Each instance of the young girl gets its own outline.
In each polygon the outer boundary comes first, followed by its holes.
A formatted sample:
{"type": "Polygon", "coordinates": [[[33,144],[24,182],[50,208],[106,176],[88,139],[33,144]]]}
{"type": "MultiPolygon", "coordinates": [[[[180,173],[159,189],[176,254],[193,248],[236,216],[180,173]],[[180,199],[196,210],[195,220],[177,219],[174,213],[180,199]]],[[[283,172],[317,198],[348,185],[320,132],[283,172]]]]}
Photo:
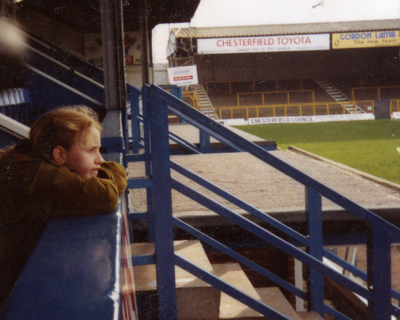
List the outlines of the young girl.
{"type": "Polygon", "coordinates": [[[86,107],[77,106],[62,108],[43,115],[31,126],[29,138],[2,152],[0,156],[0,277],[0,310],[49,220],[55,218],[102,214],[112,212],[116,207],[120,196],[127,186],[125,168],[115,162],[105,162],[100,153],[100,142],[101,126],[94,112],[86,107]]]}

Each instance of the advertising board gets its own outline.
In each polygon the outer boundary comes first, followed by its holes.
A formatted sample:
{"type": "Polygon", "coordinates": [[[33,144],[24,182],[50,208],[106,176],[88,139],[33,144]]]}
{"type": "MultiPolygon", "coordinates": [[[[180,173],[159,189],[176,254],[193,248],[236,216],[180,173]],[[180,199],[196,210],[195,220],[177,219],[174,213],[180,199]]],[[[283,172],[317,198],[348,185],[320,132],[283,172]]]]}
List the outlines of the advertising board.
{"type": "Polygon", "coordinates": [[[329,34],[312,34],[310,35],[290,35],[274,36],[252,37],[224,38],[198,39],[198,54],[217,54],[236,53],[273,52],[296,51],[329,50],[330,48],[330,38],[329,34]]]}
{"type": "Polygon", "coordinates": [[[190,65],[192,66],[187,66],[168,68],[167,70],[168,74],[169,82],[172,85],[182,86],[187,85],[198,84],[197,67],[196,65],[190,65]]]}
{"type": "Polygon", "coordinates": [[[332,115],[310,116],[304,116],[282,117],[277,117],[255,118],[249,118],[248,123],[249,125],[272,124],[297,123],[325,122],[334,121],[343,121],[366,120],[371,120],[376,119],[372,113],[364,113],[362,114],[338,114],[332,115]]]}
{"type": "Polygon", "coordinates": [[[332,49],[362,48],[379,47],[383,47],[400,46],[400,31],[372,31],[370,32],[360,32],[340,33],[336,33],[332,34],[332,49]]]}

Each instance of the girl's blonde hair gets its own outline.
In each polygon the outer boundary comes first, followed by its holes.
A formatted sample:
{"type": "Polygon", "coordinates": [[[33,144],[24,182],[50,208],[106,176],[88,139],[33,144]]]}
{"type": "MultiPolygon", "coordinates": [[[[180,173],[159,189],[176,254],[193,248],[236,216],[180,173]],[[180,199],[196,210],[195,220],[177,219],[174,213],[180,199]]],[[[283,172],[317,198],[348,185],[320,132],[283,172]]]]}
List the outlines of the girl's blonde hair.
{"type": "Polygon", "coordinates": [[[97,128],[101,134],[101,125],[99,122],[97,114],[90,108],[83,106],[72,106],[70,107],[63,107],[50,112],[43,115],[34,122],[30,129],[29,137],[31,141],[33,149],[33,152],[46,154],[51,157],[56,146],[61,146],[68,151],[77,141],[85,131],[91,127],[97,128]]]}

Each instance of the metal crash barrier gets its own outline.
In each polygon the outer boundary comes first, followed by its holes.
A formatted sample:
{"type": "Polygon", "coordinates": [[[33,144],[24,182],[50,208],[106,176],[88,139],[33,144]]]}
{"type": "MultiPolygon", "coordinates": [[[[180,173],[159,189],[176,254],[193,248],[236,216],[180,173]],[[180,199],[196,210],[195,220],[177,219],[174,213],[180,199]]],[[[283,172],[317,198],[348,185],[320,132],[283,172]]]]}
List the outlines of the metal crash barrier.
{"type": "Polygon", "coordinates": [[[365,111],[365,112],[374,113],[375,105],[375,100],[365,100],[363,101],[329,102],[297,103],[284,104],[262,105],[237,106],[215,107],[215,111],[219,117],[219,119],[228,119],[243,118],[247,120],[250,118],[267,117],[306,116],[326,115],[337,114],[345,114],[350,112],[357,113],[358,107],[365,111]]]}

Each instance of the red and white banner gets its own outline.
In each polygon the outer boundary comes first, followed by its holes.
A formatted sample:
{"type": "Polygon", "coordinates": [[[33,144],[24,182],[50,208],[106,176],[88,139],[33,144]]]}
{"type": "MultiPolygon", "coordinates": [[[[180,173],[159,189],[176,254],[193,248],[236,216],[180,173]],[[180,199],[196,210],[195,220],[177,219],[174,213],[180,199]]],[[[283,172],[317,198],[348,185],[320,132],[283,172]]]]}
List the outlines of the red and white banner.
{"type": "Polygon", "coordinates": [[[325,50],[330,50],[330,39],[329,34],[312,34],[310,35],[288,35],[274,36],[252,37],[226,38],[198,39],[198,54],[215,54],[238,53],[271,52],[298,51],[325,50]]]}

